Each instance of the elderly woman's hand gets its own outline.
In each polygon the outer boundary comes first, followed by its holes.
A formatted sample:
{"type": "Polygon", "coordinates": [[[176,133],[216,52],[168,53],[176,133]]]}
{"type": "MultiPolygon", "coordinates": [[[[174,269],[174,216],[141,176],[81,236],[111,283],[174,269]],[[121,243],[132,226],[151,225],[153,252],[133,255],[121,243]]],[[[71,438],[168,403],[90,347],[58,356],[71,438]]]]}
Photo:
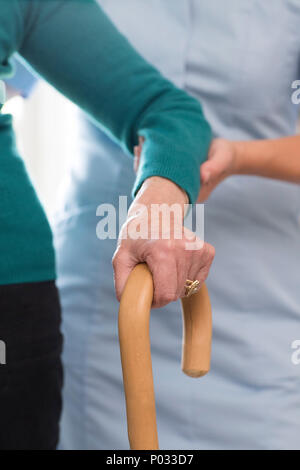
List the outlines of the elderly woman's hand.
{"type": "Polygon", "coordinates": [[[117,249],[113,259],[116,293],[119,300],[130,272],[138,263],[146,262],[153,276],[154,286],[154,294],[153,307],[160,307],[185,295],[185,284],[187,279],[200,281],[200,286],[207,278],[214,255],[214,247],[200,240],[183,226],[184,206],[188,201],[185,192],[169,180],[159,177],[152,177],[145,181],[129,211],[127,220],[121,230],[117,249]],[[160,204],[164,204],[166,217],[161,216],[157,210],[160,204]],[[174,214],[171,210],[171,217],[168,217],[168,209],[173,205],[174,214]]]}

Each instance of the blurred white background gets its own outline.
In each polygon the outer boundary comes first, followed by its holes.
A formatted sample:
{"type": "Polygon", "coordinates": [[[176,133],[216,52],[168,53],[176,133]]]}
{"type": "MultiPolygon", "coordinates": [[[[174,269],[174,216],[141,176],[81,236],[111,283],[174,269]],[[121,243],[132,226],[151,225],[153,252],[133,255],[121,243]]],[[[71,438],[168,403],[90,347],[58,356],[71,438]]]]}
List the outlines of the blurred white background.
{"type": "Polygon", "coordinates": [[[50,219],[55,209],[59,186],[67,170],[69,162],[75,150],[75,137],[77,132],[76,107],[45,82],[40,80],[29,98],[25,100],[20,97],[14,97],[7,102],[4,108],[4,112],[13,114],[18,146],[34,185],[50,219]]]}

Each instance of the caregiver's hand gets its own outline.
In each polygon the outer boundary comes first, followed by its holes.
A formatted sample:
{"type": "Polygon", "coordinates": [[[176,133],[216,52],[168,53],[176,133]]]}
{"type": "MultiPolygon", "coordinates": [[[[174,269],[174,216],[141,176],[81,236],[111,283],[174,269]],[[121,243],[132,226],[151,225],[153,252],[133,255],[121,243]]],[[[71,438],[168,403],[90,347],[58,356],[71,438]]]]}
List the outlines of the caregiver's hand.
{"type": "Polygon", "coordinates": [[[202,164],[200,169],[201,187],[199,195],[198,202],[202,202],[207,199],[213,190],[226,178],[231,175],[250,175],[274,179],[291,183],[300,184],[300,161],[299,156],[300,136],[296,135],[274,139],[265,139],[250,141],[228,141],[224,139],[215,139],[212,143],[209,151],[208,160],[202,164]]]}
{"type": "Polygon", "coordinates": [[[214,247],[200,240],[183,226],[184,206],[188,201],[185,193],[175,184],[169,180],[159,177],[153,177],[146,180],[129,210],[127,221],[121,229],[117,249],[113,259],[116,293],[119,301],[130,271],[139,263],[146,262],[153,276],[154,286],[154,296],[153,307],[160,307],[183,296],[185,292],[185,283],[187,279],[198,280],[202,283],[206,280],[214,255],[214,247]],[[157,217],[157,212],[153,208],[155,204],[165,204],[169,206],[175,204],[180,216],[172,216],[170,225],[163,222],[163,217],[157,217]]]}
{"type": "Polygon", "coordinates": [[[200,169],[201,187],[197,203],[198,202],[202,202],[206,200],[214,189],[226,178],[231,175],[238,173],[238,157],[235,146],[235,143],[224,139],[219,138],[212,141],[210,148],[207,161],[202,164],[200,169]]]}

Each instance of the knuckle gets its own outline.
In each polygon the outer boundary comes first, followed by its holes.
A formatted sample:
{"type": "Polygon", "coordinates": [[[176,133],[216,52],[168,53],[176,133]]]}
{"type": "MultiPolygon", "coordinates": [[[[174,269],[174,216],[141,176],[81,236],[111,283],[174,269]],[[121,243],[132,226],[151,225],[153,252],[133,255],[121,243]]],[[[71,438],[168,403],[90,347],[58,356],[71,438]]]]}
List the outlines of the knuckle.
{"type": "Polygon", "coordinates": [[[213,257],[213,253],[214,249],[210,244],[206,243],[204,243],[202,250],[201,249],[204,259],[208,261],[209,260],[213,257]]]}
{"type": "Polygon", "coordinates": [[[169,303],[176,301],[178,297],[177,297],[176,293],[170,293],[165,296],[165,300],[168,304],[169,303]]]}
{"type": "Polygon", "coordinates": [[[173,251],[174,253],[174,249],[171,244],[169,240],[167,241],[162,241],[156,244],[153,249],[152,252],[153,258],[154,258],[159,261],[166,261],[170,256],[173,251]]]}
{"type": "Polygon", "coordinates": [[[210,247],[210,255],[211,261],[213,261],[215,257],[216,252],[215,247],[214,248],[211,244],[210,247]]]}
{"type": "Polygon", "coordinates": [[[121,249],[118,249],[113,256],[112,261],[113,268],[116,269],[125,264],[126,264],[127,256],[121,249]]]}
{"type": "Polygon", "coordinates": [[[169,287],[168,289],[162,288],[160,284],[159,283],[160,287],[156,289],[155,290],[154,295],[154,299],[155,303],[161,306],[162,306],[177,300],[178,298],[177,294],[175,290],[175,289],[169,287]]]}
{"type": "Polygon", "coordinates": [[[177,296],[175,293],[171,293],[172,292],[168,293],[164,293],[158,296],[158,300],[160,305],[166,305],[177,300],[177,296]]]}
{"type": "Polygon", "coordinates": [[[207,261],[207,263],[212,263],[213,260],[215,256],[215,248],[211,245],[206,243],[204,246],[204,252],[205,258],[207,261]]]}
{"type": "Polygon", "coordinates": [[[175,240],[164,240],[162,244],[162,247],[166,254],[167,252],[168,254],[175,251],[177,247],[175,240]]]}
{"type": "Polygon", "coordinates": [[[119,289],[116,288],[116,297],[119,302],[120,302],[121,298],[121,291],[120,293],[119,289]]]}
{"type": "Polygon", "coordinates": [[[117,265],[117,260],[118,262],[117,257],[119,255],[115,254],[114,253],[112,260],[112,265],[114,269],[115,269],[117,265]]]}

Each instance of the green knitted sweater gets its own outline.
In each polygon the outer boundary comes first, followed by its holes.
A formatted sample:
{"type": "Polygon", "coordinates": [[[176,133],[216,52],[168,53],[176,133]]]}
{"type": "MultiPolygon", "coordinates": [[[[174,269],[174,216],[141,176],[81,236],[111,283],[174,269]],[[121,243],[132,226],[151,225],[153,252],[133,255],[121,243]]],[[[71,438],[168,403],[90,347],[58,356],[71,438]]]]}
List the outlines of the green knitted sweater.
{"type": "MultiPolygon", "coordinates": [[[[61,92],[83,109],[131,154],[139,134],[145,137],[146,141],[134,189],[134,194],[146,178],[157,175],[170,179],[183,188],[188,194],[191,201],[195,201],[199,190],[199,166],[205,160],[211,137],[210,129],[196,100],[174,86],[140,56],[117,30],[103,12],[97,3],[92,0],[0,0],[0,79],[4,79],[13,73],[9,60],[13,53],[19,52],[34,69],[61,92]]],[[[46,217],[27,175],[23,162],[18,153],[13,133],[11,116],[0,114],[0,284],[49,280],[55,278],[55,261],[51,231],[46,217]]],[[[0,104],[3,99],[0,87],[0,104]]]]}

